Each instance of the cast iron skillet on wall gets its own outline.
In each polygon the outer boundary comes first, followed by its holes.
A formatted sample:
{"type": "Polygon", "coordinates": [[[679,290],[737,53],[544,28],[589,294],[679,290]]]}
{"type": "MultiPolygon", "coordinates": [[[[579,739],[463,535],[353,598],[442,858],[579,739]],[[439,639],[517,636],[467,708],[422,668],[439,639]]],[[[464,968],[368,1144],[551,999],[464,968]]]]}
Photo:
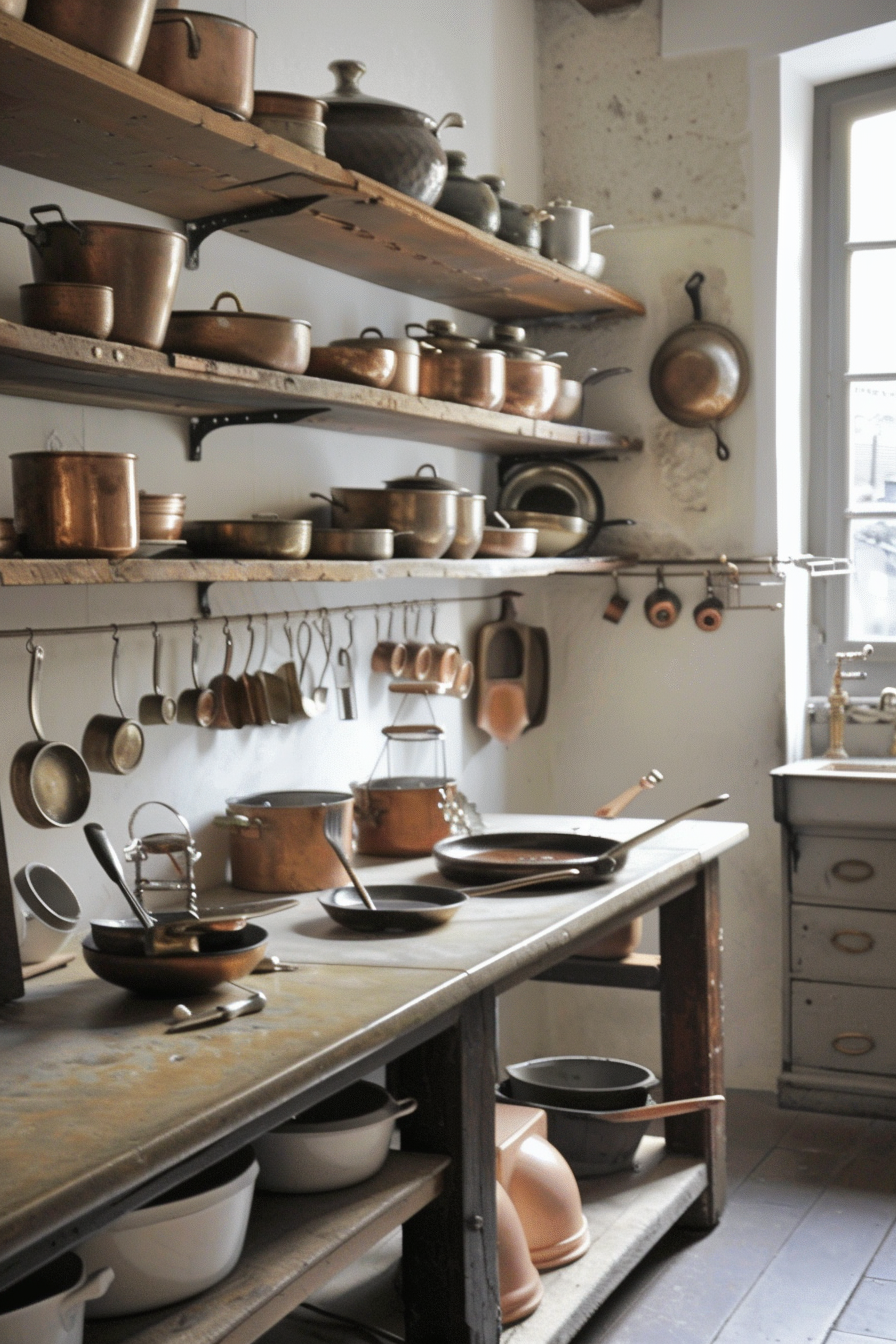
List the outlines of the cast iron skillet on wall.
{"type": "Polygon", "coordinates": [[[729,417],[742,403],[749,386],[749,359],[745,348],[737,336],[723,326],[703,320],[700,289],[705,280],[704,274],[696,270],[684,285],[692,303],[695,320],[668,336],[656,353],[650,371],[650,388],[657,406],[667,418],[684,427],[712,429],[716,439],[716,452],[720,460],[727,461],[731,452],[718,433],[717,422],[729,417]]]}

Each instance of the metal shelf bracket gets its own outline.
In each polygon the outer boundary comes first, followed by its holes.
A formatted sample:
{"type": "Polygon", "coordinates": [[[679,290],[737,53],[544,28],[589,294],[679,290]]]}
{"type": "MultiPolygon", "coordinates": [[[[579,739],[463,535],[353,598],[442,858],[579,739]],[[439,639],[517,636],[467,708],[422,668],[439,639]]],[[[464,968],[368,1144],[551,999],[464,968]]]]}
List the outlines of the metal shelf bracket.
{"type": "Polygon", "coordinates": [[[216,430],[228,427],[255,424],[270,424],[293,425],[309,418],[327,413],[331,408],[327,406],[318,406],[295,409],[270,410],[251,412],[238,412],[215,415],[191,417],[189,424],[189,460],[195,462],[202,460],[202,444],[207,435],[216,430]]]}
{"type": "Polygon", "coordinates": [[[199,265],[199,250],[202,242],[214,232],[244,224],[295,214],[327,198],[325,193],[305,197],[279,200],[228,212],[223,212],[186,222],[185,229],[188,242],[186,264],[186,269],[197,270],[199,265]]]}

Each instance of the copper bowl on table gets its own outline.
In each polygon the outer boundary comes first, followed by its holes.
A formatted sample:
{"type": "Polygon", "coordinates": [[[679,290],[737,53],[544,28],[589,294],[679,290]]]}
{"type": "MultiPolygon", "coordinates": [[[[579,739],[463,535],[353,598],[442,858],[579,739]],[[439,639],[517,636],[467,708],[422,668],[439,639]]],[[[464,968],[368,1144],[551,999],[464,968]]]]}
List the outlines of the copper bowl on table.
{"type": "Polygon", "coordinates": [[[29,327],[105,340],[110,336],[114,323],[114,295],[111,286],[86,283],[57,281],[20,285],[20,306],[23,323],[29,327]]]}
{"type": "Polygon", "coordinates": [[[141,75],[184,96],[239,120],[248,120],[253,114],[256,34],[249,26],[234,19],[201,11],[163,8],[154,15],[140,70],[141,75]]]}
{"type": "Polygon", "coordinates": [[[11,454],[15,529],[22,550],[29,555],[54,558],[95,557],[117,560],[135,554],[139,541],[135,454],[123,453],[73,452],[27,452],[11,454]]]}
{"type": "Polygon", "coordinates": [[[291,93],[255,90],[252,123],[269,133],[283,138],[321,156],[325,155],[326,115],[327,103],[322,99],[291,93]]]}
{"type": "Polygon", "coordinates": [[[304,373],[308,365],[311,346],[311,326],[306,320],[245,311],[237,295],[230,291],[221,291],[209,310],[177,310],[172,313],[164,340],[164,350],[173,352],[264,368],[296,375],[304,373]],[[233,300],[237,310],[220,310],[218,306],[224,298],[233,300]]]}
{"type": "Polygon", "coordinates": [[[238,936],[240,945],[223,951],[151,956],[100,951],[90,934],[83,940],[82,949],[86,964],[99,977],[143,997],[155,998],[184,997],[204,994],[223,984],[250,974],[265,955],[268,933],[259,925],[247,924],[238,936]]]}

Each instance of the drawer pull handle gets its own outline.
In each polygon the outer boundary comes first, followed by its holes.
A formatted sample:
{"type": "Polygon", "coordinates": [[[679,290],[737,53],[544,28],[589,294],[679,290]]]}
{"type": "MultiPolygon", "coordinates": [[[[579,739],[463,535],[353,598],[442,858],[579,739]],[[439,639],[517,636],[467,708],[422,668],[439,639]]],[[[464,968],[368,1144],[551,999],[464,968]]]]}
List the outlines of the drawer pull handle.
{"type": "Polygon", "coordinates": [[[835,1037],[831,1044],[841,1054],[853,1056],[860,1056],[868,1053],[875,1048],[875,1040],[866,1034],[854,1032],[844,1032],[835,1037]]]}
{"type": "Polygon", "coordinates": [[[869,880],[875,876],[875,868],[867,861],[856,859],[845,859],[834,864],[830,870],[832,875],[839,880],[850,883],[858,883],[869,880]]]}
{"type": "Polygon", "coordinates": [[[831,935],[830,942],[835,948],[846,953],[855,954],[862,954],[870,952],[875,945],[875,939],[871,934],[865,931],[847,929],[838,931],[831,935]],[[847,940],[857,940],[858,944],[847,940]]]}

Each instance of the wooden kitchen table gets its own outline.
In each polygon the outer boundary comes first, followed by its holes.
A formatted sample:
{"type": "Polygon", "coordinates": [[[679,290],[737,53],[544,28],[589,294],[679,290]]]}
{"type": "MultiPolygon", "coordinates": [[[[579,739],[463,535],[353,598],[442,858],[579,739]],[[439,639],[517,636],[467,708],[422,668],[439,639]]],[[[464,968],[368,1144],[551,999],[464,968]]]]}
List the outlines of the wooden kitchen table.
{"type": "MultiPolygon", "coordinates": [[[[351,1190],[315,1197],[258,1196],[243,1260],[227,1281],[185,1305],[143,1316],[87,1325],[87,1344],[157,1344],[175,1337],[187,1344],[248,1344],[393,1228],[404,1224],[404,1295],[408,1344],[493,1344],[499,1333],[494,1184],[495,996],[529,977],[660,989],[664,1097],[717,1093],[722,1087],[722,1049],[718,856],[748,837],[742,824],[689,821],[631,853],[625,869],[609,884],[553,894],[472,899],[451,923],[423,935],[355,935],[332,924],[311,895],[295,908],[266,920],[272,953],[303,963],[301,971],[256,979],[269,998],[264,1013],[193,1033],[166,1035],[162,1028],[171,1005],[137,999],[93,977],[81,962],[29,985],[25,999],[0,1007],[0,1283],[8,1283],[287,1118],[385,1063],[392,1087],[419,1100],[417,1113],[402,1123],[402,1152],[393,1154],[380,1176],[351,1190]],[[577,950],[636,916],[659,905],[662,970],[643,957],[621,965],[577,957],[577,950]]],[[[585,1259],[548,1277],[545,1305],[519,1331],[521,1340],[564,1342],[673,1221],[684,1216],[692,1226],[714,1226],[724,1205],[724,1117],[722,1108],[666,1122],[666,1156],[642,1177],[588,1182],[586,1207],[595,1244],[585,1259]]],[[[644,821],[518,816],[489,818],[489,826],[588,831],[625,837],[647,827],[644,821]]],[[[367,865],[373,880],[433,880],[432,860],[367,865]]]]}

